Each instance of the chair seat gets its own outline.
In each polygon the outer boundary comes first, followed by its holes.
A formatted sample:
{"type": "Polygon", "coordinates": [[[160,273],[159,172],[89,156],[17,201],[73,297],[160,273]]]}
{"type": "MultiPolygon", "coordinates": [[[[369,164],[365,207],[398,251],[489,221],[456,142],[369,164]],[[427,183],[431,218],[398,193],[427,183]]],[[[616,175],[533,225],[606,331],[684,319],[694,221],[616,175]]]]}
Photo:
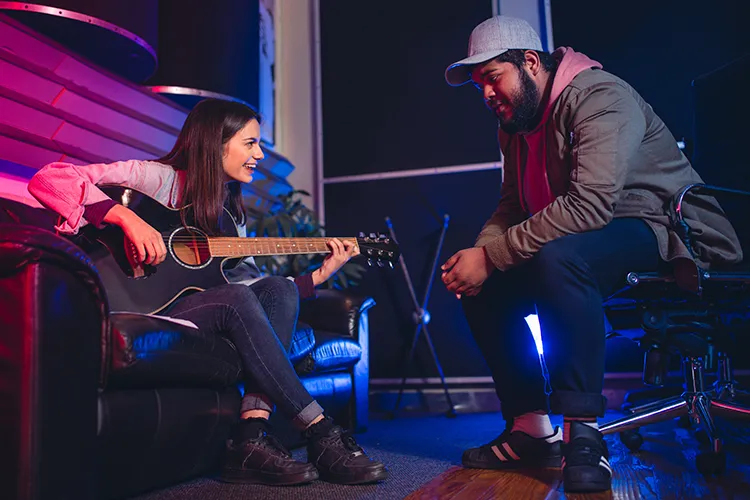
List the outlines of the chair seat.
{"type": "Polygon", "coordinates": [[[730,270],[720,270],[707,272],[701,280],[702,291],[700,295],[691,291],[680,289],[673,275],[657,272],[632,272],[627,275],[625,286],[610,296],[605,303],[605,307],[614,306],[631,301],[639,302],[664,301],[694,305],[704,301],[716,302],[725,300],[735,302],[739,299],[750,298],[750,272],[734,268],[730,270]]]}

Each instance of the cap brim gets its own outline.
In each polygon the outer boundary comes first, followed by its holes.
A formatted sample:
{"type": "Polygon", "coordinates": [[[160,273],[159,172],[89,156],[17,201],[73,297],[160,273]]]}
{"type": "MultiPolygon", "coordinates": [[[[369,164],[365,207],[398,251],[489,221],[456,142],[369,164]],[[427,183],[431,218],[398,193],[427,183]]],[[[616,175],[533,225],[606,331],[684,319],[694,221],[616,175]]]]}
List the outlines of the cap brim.
{"type": "Polygon", "coordinates": [[[488,61],[508,51],[508,49],[485,52],[473,55],[450,65],[445,72],[445,78],[448,84],[452,86],[460,86],[470,81],[471,77],[471,72],[474,66],[488,61]]]}

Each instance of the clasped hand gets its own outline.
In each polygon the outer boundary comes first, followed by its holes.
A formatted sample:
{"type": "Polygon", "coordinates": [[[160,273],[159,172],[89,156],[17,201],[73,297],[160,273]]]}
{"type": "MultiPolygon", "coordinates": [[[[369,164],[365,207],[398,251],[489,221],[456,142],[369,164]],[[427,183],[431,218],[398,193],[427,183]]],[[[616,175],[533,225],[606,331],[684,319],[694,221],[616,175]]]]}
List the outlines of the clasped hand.
{"type": "Polygon", "coordinates": [[[441,278],[448,290],[456,294],[457,298],[461,298],[462,295],[471,296],[477,295],[481,290],[483,284],[495,268],[483,248],[475,247],[461,250],[448,259],[441,267],[442,273],[441,278]]]}

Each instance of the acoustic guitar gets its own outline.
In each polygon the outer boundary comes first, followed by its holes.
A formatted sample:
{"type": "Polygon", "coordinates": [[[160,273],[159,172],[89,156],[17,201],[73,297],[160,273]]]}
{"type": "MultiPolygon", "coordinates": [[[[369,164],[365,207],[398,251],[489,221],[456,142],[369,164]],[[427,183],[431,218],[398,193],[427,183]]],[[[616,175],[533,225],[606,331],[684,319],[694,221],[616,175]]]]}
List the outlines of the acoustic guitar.
{"type": "MultiPolygon", "coordinates": [[[[299,238],[239,237],[234,220],[225,209],[222,222],[223,236],[214,237],[191,225],[190,208],[172,209],[135,190],[118,186],[99,186],[108,196],[132,210],[162,234],[167,250],[166,260],[157,266],[136,263],[133,250],[120,227],[112,225],[100,229],[87,225],[74,240],[86,251],[99,271],[109,299],[111,310],[144,313],[160,313],[176,300],[186,294],[204,290],[228,282],[223,270],[236,266],[243,259],[249,256],[259,256],[331,253],[324,237],[299,238]]],[[[392,267],[399,257],[399,246],[387,236],[361,233],[359,237],[338,238],[356,242],[361,254],[368,258],[368,264],[392,267]]]]}

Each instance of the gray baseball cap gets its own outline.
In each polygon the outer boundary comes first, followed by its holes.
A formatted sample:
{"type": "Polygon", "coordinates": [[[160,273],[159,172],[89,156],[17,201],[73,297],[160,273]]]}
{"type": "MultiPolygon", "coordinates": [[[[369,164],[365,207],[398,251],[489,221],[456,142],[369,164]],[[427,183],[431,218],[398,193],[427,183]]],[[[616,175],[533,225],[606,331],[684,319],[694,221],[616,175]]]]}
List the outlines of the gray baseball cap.
{"type": "Polygon", "coordinates": [[[512,49],[533,50],[544,51],[539,37],[535,30],[524,20],[506,16],[493,16],[475,27],[469,38],[468,57],[452,64],[445,70],[445,80],[452,86],[460,86],[471,80],[470,72],[474,65],[486,62],[512,49]]]}

